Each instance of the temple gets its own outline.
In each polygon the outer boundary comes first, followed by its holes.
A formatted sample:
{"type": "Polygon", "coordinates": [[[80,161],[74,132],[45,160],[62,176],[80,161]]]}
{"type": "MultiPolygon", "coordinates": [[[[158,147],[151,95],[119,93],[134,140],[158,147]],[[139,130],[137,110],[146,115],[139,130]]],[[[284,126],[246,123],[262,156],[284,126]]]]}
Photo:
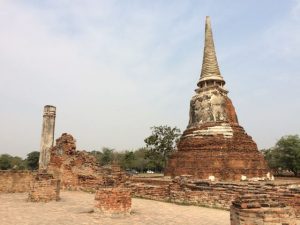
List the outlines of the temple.
{"type": "Polygon", "coordinates": [[[224,87],[225,81],[221,75],[216,55],[211,27],[210,18],[206,16],[205,33],[205,42],[202,67],[200,78],[197,84],[196,94],[192,98],[190,102],[190,108],[189,123],[177,145],[178,151],[171,155],[164,175],[176,176],[181,175],[191,175],[198,178],[203,179],[230,180],[253,179],[266,179],[270,177],[270,174],[263,156],[258,150],[256,144],[252,139],[239,124],[234,106],[228,96],[228,92],[224,87]]]}

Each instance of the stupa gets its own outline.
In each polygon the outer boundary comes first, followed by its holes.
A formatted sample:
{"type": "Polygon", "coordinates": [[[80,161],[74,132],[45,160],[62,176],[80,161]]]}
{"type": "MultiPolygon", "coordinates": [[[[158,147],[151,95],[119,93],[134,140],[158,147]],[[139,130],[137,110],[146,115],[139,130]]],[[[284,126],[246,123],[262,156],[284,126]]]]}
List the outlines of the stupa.
{"type": "Polygon", "coordinates": [[[262,154],[258,149],[256,144],[252,139],[239,124],[235,109],[229,97],[227,96],[228,92],[224,87],[225,81],[221,75],[217,60],[211,27],[210,18],[206,16],[205,33],[205,42],[202,69],[200,79],[197,84],[196,94],[192,98],[190,102],[190,108],[189,123],[178,143],[176,152],[169,158],[165,174],[170,176],[187,175],[191,175],[194,177],[204,179],[222,180],[261,179],[270,177],[269,170],[262,154]]]}

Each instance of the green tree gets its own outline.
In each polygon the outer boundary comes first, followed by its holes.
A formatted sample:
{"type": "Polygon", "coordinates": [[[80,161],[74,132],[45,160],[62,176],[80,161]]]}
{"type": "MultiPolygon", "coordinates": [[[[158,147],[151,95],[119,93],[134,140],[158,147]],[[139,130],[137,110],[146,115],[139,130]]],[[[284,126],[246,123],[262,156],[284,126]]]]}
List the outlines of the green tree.
{"type": "Polygon", "coordinates": [[[135,164],[135,159],[136,161],[135,155],[133,151],[125,151],[124,156],[121,158],[123,159],[121,163],[122,167],[125,169],[134,169],[132,168],[136,169],[135,164]]]}
{"type": "Polygon", "coordinates": [[[107,165],[112,163],[114,159],[114,149],[108,148],[107,147],[103,147],[102,150],[102,154],[100,164],[103,165],[107,165]]]}
{"type": "Polygon", "coordinates": [[[134,165],[133,167],[140,172],[144,172],[146,170],[151,169],[153,168],[149,168],[148,163],[149,165],[149,160],[146,156],[147,150],[146,148],[140,148],[135,151],[134,152],[135,161],[134,159],[134,165]]]}
{"type": "Polygon", "coordinates": [[[3,170],[7,170],[12,168],[13,167],[12,160],[13,157],[11,155],[7,154],[3,154],[1,155],[0,156],[0,169],[3,170]]]}
{"type": "Polygon", "coordinates": [[[275,170],[276,171],[283,170],[287,170],[293,172],[295,176],[299,175],[300,169],[300,139],[298,135],[288,135],[283,137],[278,141],[274,147],[268,150],[264,151],[264,154],[270,168],[275,170]]]}
{"type": "Polygon", "coordinates": [[[264,149],[260,151],[262,151],[270,169],[272,170],[275,175],[279,175],[281,172],[282,166],[280,160],[279,155],[277,150],[274,150],[274,148],[269,148],[271,149],[264,149]]]}
{"type": "Polygon", "coordinates": [[[12,169],[18,170],[22,170],[26,169],[27,165],[26,164],[26,160],[24,160],[20,157],[16,156],[11,158],[12,169]]]}
{"type": "Polygon", "coordinates": [[[298,135],[289,135],[281,138],[276,144],[275,149],[274,147],[275,152],[277,152],[279,158],[279,162],[282,167],[292,172],[297,176],[300,170],[300,139],[298,135]]]}
{"type": "Polygon", "coordinates": [[[27,164],[27,168],[30,170],[34,170],[38,169],[39,165],[39,158],[40,152],[36,151],[34,151],[27,154],[26,162],[27,164]]]}
{"type": "Polygon", "coordinates": [[[173,128],[169,126],[165,125],[166,126],[155,126],[151,128],[152,132],[152,134],[143,141],[146,143],[147,150],[148,148],[147,156],[154,165],[160,170],[165,168],[168,157],[175,151],[177,142],[179,138],[180,134],[180,130],[176,127],[173,128]]]}

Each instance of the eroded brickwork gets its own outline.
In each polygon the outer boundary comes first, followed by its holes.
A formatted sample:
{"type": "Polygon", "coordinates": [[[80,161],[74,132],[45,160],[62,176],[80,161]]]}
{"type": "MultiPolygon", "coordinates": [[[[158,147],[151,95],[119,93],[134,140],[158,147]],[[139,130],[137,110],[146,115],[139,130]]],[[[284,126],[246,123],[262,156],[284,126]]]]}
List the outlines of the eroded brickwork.
{"type": "Polygon", "coordinates": [[[196,180],[192,179],[188,176],[182,176],[170,181],[150,179],[131,179],[131,182],[127,184],[132,190],[134,196],[144,198],[177,203],[211,207],[215,208],[230,209],[231,204],[236,198],[245,193],[268,194],[277,201],[291,207],[295,210],[296,215],[300,218],[300,183],[291,183],[277,184],[273,182],[213,182],[205,180],[196,180]]]}
{"type": "Polygon", "coordinates": [[[250,136],[247,135],[242,127],[237,124],[229,124],[221,122],[215,122],[213,123],[206,123],[196,128],[190,128],[185,131],[184,132],[178,144],[178,151],[170,157],[165,174],[173,176],[182,175],[192,175],[197,178],[206,179],[213,175],[217,180],[241,180],[241,176],[246,176],[247,178],[266,177],[269,171],[268,172],[267,166],[262,154],[258,151],[257,146],[250,136]]]}
{"type": "Polygon", "coordinates": [[[296,220],[295,213],[293,208],[289,207],[282,203],[280,203],[269,195],[263,194],[244,194],[236,199],[232,204],[230,211],[230,215],[231,225],[283,225],[296,225],[296,220]]]}
{"type": "Polygon", "coordinates": [[[53,174],[57,178],[61,181],[61,185],[62,189],[74,190],[85,189],[95,189],[99,187],[108,186],[118,186],[122,184],[126,181],[127,177],[120,169],[115,166],[101,167],[97,162],[95,157],[87,152],[81,151],[76,150],[76,140],[69,134],[64,133],[61,137],[56,140],[56,144],[51,150],[51,155],[50,162],[48,168],[48,172],[53,174]]]}
{"type": "Polygon", "coordinates": [[[33,178],[33,173],[30,171],[22,171],[6,170],[2,170],[4,171],[0,171],[0,192],[8,193],[23,192],[27,192],[29,189],[29,185],[31,181],[33,178]]]}
{"type": "Polygon", "coordinates": [[[60,188],[60,182],[59,180],[54,178],[53,175],[46,173],[38,173],[31,182],[29,191],[28,196],[28,201],[35,202],[47,202],[55,200],[57,201],[61,198],[59,198],[60,188]]]}
{"type": "Polygon", "coordinates": [[[131,210],[131,190],[126,188],[120,187],[116,187],[118,188],[102,188],[96,191],[95,198],[95,211],[109,216],[122,215],[129,215],[131,210]]]}

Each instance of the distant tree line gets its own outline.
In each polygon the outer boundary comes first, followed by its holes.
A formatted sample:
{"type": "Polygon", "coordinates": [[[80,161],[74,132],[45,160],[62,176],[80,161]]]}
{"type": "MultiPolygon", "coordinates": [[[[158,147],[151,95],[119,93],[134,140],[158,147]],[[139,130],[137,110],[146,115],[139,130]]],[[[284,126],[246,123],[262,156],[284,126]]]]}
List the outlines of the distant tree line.
{"type": "Polygon", "coordinates": [[[30,153],[29,153],[25,159],[23,159],[20,157],[16,156],[12,156],[8,154],[4,154],[0,155],[0,170],[7,170],[11,169],[16,170],[34,170],[38,169],[39,153],[38,151],[34,151],[30,153]]]}
{"type": "Polygon", "coordinates": [[[93,151],[91,152],[97,159],[100,164],[103,165],[111,164],[113,162],[119,164],[123,169],[128,170],[135,170],[139,172],[145,172],[149,170],[156,172],[163,172],[166,165],[167,159],[176,149],[176,144],[180,135],[180,130],[174,126],[174,128],[164,125],[166,126],[155,126],[151,128],[152,132],[150,136],[149,136],[144,140],[146,147],[141,148],[134,150],[129,150],[121,152],[115,150],[110,148],[104,148],[100,151],[93,151]]]}
{"type": "Polygon", "coordinates": [[[286,135],[288,136],[283,136],[275,145],[275,146],[269,149],[266,149],[262,150],[264,154],[265,158],[268,163],[270,169],[272,169],[275,175],[283,175],[288,172],[292,173],[293,175],[298,176],[300,175],[300,139],[298,135],[286,135]]]}
{"type": "Polygon", "coordinates": [[[139,172],[144,172],[148,170],[156,171],[157,172],[161,172],[163,168],[162,167],[161,162],[152,160],[148,157],[148,150],[145,148],[140,148],[136,150],[117,151],[111,148],[104,147],[101,151],[93,151],[91,152],[96,158],[98,162],[101,166],[109,165],[113,163],[120,165],[122,169],[129,170],[135,170],[139,172]]]}

